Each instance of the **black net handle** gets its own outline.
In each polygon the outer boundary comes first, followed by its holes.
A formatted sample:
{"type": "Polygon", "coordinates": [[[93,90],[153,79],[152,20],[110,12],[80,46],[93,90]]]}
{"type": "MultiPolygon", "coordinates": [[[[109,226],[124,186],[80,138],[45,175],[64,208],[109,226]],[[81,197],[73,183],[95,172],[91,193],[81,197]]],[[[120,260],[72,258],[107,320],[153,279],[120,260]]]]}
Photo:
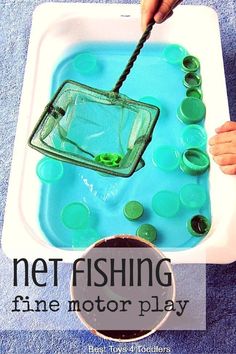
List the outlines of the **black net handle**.
{"type": "Polygon", "coordinates": [[[124,82],[129,74],[138,56],[139,55],[142,48],[149,36],[155,22],[154,19],[148,24],[148,25],[142,36],[139,41],[133,53],[130,58],[128,63],[112,91],[113,92],[119,93],[119,91],[124,82]]]}

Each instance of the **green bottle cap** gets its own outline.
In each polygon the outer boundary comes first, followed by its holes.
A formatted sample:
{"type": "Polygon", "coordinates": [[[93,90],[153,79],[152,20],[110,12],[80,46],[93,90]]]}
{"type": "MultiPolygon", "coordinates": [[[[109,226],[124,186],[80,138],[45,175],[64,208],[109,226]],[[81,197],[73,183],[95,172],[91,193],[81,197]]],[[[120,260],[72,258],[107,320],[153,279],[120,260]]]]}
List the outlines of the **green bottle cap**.
{"type": "Polygon", "coordinates": [[[80,229],[75,232],[72,239],[72,247],[75,248],[84,249],[88,247],[100,239],[100,237],[98,233],[95,229],[89,228],[85,228],[87,229],[80,229]]]}
{"type": "Polygon", "coordinates": [[[202,93],[201,89],[197,88],[188,88],[186,92],[186,96],[188,97],[192,97],[200,99],[202,99],[202,93]]]}
{"type": "Polygon", "coordinates": [[[163,190],[155,194],[152,199],[152,207],[153,209],[156,213],[157,214],[162,217],[170,218],[176,215],[179,210],[180,204],[179,197],[177,193],[171,191],[167,191],[163,190]]]}
{"type": "Polygon", "coordinates": [[[196,88],[200,86],[201,84],[201,77],[198,75],[194,73],[187,73],[184,78],[184,81],[183,82],[185,87],[190,88],[196,88]]]}
{"type": "Polygon", "coordinates": [[[196,215],[190,219],[187,223],[187,228],[190,234],[191,234],[194,236],[204,236],[209,232],[211,225],[211,224],[208,218],[202,215],[196,215]]]}
{"type": "Polygon", "coordinates": [[[177,114],[178,117],[183,123],[188,124],[193,124],[197,123],[201,121],[205,118],[206,112],[206,108],[203,102],[199,99],[192,97],[186,97],[182,102],[178,109],[177,114]]]}
{"type": "Polygon", "coordinates": [[[40,180],[44,183],[52,183],[57,181],[62,177],[63,173],[63,166],[62,162],[59,161],[48,157],[45,157],[38,162],[36,169],[36,173],[40,180]]]}
{"type": "Polygon", "coordinates": [[[137,201],[129,201],[124,207],[124,211],[123,209],[124,214],[127,219],[133,221],[131,220],[136,220],[140,218],[143,214],[144,210],[143,205],[137,201]]]}
{"type": "Polygon", "coordinates": [[[118,154],[114,153],[104,153],[100,154],[95,157],[95,161],[104,165],[111,167],[119,167],[119,165],[122,159],[122,156],[118,154]]]}
{"type": "Polygon", "coordinates": [[[88,74],[94,72],[97,66],[97,60],[95,56],[93,54],[89,53],[81,53],[77,55],[76,56],[73,63],[75,68],[79,73],[84,74],[88,74]]]}
{"type": "Polygon", "coordinates": [[[204,187],[198,184],[188,184],[184,186],[183,186],[180,191],[180,200],[185,207],[192,209],[200,209],[205,203],[207,198],[206,193],[204,187]]]}
{"type": "Polygon", "coordinates": [[[160,168],[162,170],[167,171],[171,171],[176,169],[179,165],[180,160],[180,156],[179,151],[175,148],[171,146],[167,145],[164,145],[160,146],[154,151],[153,156],[153,160],[154,164],[160,168]]]}
{"type": "Polygon", "coordinates": [[[75,202],[65,206],[62,211],[61,216],[62,221],[65,226],[70,229],[83,229],[87,227],[88,225],[89,217],[90,213],[89,208],[84,204],[79,202],[75,202]]]}
{"type": "Polygon", "coordinates": [[[192,175],[198,175],[202,174],[209,168],[210,162],[209,157],[206,153],[199,149],[193,149],[195,148],[191,149],[187,149],[183,154],[180,161],[180,168],[186,173],[192,175]]]}
{"type": "Polygon", "coordinates": [[[142,224],[138,229],[137,228],[136,235],[148,241],[154,243],[157,237],[157,232],[154,226],[150,224],[142,224]]]}
{"type": "Polygon", "coordinates": [[[175,44],[171,44],[171,45],[166,46],[163,51],[163,56],[168,63],[173,64],[180,64],[183,60],[183,59],[187,54],[187,52],[185,48],[179,45],[175,44]]]}
{"type": "Polygon", "coordinates": [[[200,67],[200,63],[198,59],[196,57],[189,55],[184,58],[182,62],[182,67],[184,71],[189,72],[196,72],[200,67]]]}
{"type": "Polygon", "coordinates": [[[207,141],[207,136],[205,130],[202,126],[195,124],[191,125],[189,125],[184,128],[182,134],[182,141],[183,145],[187,148],[201,148],[205,146],[207,141]]]}

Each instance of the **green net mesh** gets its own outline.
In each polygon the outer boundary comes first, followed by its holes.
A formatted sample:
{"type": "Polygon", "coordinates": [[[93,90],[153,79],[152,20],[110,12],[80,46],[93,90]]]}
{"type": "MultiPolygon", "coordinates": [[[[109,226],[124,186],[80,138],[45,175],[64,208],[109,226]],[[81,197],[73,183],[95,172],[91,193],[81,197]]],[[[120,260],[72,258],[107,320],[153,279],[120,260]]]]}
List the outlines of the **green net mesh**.
{"type": "Polygon", "coordinates": [[[113,175],[127,177],[133,174],[135,170],[142,166],[142,154],[151,140],[151,136],[159,115],[159,108],[152,105],[132,100],[123,95],[108,91],[99,90],[71,81],[66,81],[60,87],[51,101],[46,107],[37,124],[29,140],[29,145],[44,154],[60,160],[113,175]]]}

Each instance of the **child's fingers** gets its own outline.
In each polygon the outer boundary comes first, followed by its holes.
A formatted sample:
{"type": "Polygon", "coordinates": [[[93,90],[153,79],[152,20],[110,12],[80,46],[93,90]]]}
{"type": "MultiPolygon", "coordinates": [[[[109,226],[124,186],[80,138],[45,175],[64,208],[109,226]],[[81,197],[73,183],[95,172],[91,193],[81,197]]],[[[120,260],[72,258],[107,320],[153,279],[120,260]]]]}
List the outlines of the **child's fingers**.
{"type": "Polygon", "coordinates": [[[142,30],[144,31],[146,28],[148,24],[153,19],[156,12],[157,12],[159,5],[160,7],[161,0],[142,0],[141,5],[141,22],[142,30]]]}
{"type": "Polygon", "coordinates": [[[234,154],[236,151],[236,143],[235,143],[229,142],[231,143],[226,143],[218,144],[214,145],[209,148],[209,152],[213,155],[218,156],[216,155],[230,154],[234,154]]]}
{"type": "Polygon", "coordinates": [[[162,1],[158,10],[154,17],[154,20],[158,23],[160,23],[164,21],[172,11],[172,10],[179,2],[179,0],[162,0],[162,1]]]}
{"type": "Polygon", "coordinates": [[[221,169],[223,173],[230,175],[235,175],[236,173],[236,164],[228,166],[221,166],[220,169],[221,169]]]}
{"type": "Polygon", "coordinates": [[[230,121],[225,122],[222,126],[221,126],[215,129],[217,130],[214,130],[218,133],[228,132],[231,131],[236,130],[236,122],[230,121]]]}
{"type": "Polygon", "coordinates": [[[214,145],[219,143],[223,143],[230,142],[235,139],[236,141],[236,131],[228,131],[230,132],[226,132],[220,133],[216,135],[209,139],[209,143],[210,145],[214,145]]]}
{"type": "Polygon", "coordinates": [[[213,158],[216,163],[221,166],[226,166],[235,165],[236,163],[236,154],[224,154],[222,155],[214,156],[213,158]]]}

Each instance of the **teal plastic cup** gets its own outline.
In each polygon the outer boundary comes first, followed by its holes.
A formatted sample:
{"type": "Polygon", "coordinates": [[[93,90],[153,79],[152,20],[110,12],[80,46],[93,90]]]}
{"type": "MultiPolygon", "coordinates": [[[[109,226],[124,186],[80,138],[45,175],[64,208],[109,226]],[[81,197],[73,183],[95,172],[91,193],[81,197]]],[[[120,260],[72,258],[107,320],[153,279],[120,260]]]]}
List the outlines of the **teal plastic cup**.
{"type": "Polygon", "coordinates": [[[79,202],[75,202],[69,204],[64,207],[61,213],[61,219],[63,223],[67,228],[75,230],[80,229],[84,229],[88,226],[90,214],[89,208],[84,204],[79,202]]]}
{"type": "Polygon", "coordinates": [[[170,191],[164,190],[155,194],[152,199],[152,208],[156,214],[162,217],[169,218],[174,217],[178,212],[180,207],[180,203],[179,196],[177,193],[170,191]]]}
{"type": "Polygon", "coordinates": [[[97,66],[97,60],[95,56],[91,53],[81,53],[75,56],[73,63],[74,67],[79,73],[84,74],[88,74],[92,73],[96,70],[97,66]]]}
{"type": "Polygon", "coordinates": [[[200,175],[206,172],[209,168],[210,164],[210,160],[208,154],[203,151],[199,149],[193,148],[192,149],[188,149],[182,154],[180,162],[180,167],[182,171],[190,175],[200,175]]]}
{"type": "Polygon", "coordinates": [[[163,51],[163,56],[164,58],[168,63],[176,65],[177,64],[181,64],[184,58],[187,54],[187,50],[183,47],[177,44],[173,44],[166,46],[163,51]]]}
{"type": "Polygon", "coordinates": [[[187,125],[183,130],[182,135],[182,141],[183,145],[187,148],[202,148],[206,145],[207,141],[207,135],[205,130],[202,126],[195,124],[191,125],[187,125]]]}
{"type": "Polygon", "coordinates": [[[153,156],[153,163],[162,170],[165,171],[171,171],[175,170],[179,166],[180,160],[180,154],[178,150],[175,147],[167,145],[163,145],[161,146],[160,146],[154,151],[153,156]]]}
{"type": "Polygon", "coordinates": [[[45,157],[39,161],[36,168],[36,173],[41,182],[46,183],[53,183],[57,181],[62,178],[63,172],[63,166],[62,162],[59,161],[48,157],[45,157]]]}
{"type": "Polygon", "coordinates": [[[205,204],[207,199],[207,195],[205,190],[204,187],[198,184],[187,184],[182,187],[180,191],[180,200],[183,205],[187,208],[194,209],[199,209],[205,204]]]}

